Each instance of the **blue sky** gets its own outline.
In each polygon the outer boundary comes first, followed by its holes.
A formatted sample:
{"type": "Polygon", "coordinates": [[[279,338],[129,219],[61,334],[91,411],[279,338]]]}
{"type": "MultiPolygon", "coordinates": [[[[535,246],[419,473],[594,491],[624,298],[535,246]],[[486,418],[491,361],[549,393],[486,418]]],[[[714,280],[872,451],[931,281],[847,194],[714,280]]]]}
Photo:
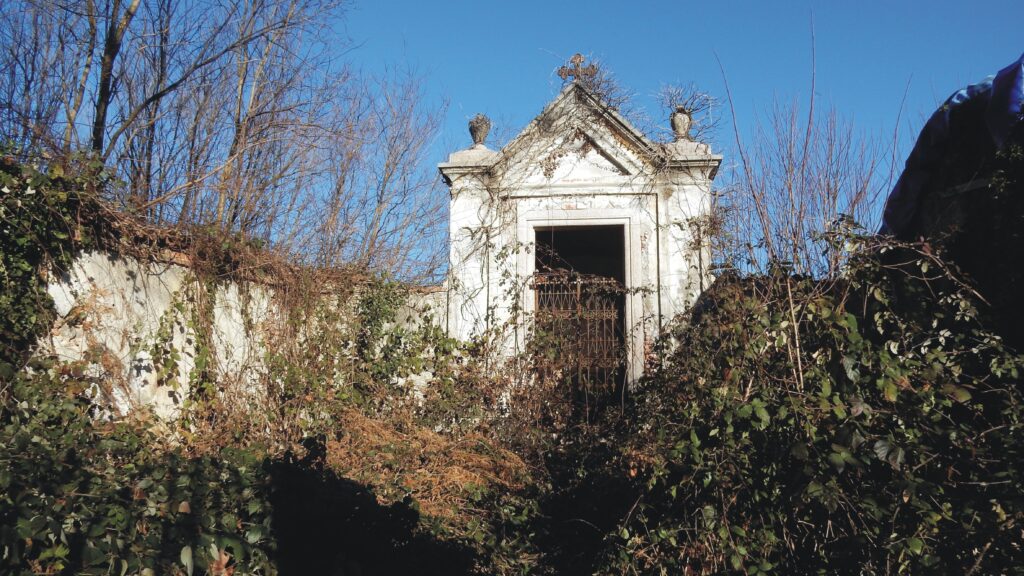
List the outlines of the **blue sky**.
{"type": "MultiPolygon", "coordinates": [[[[654,95],[663,83],[693,83],[724,100],[725,91],[720,61],[731,88],[741,134],[749,135],[755,114],[771,106],[774,99],[806,101],[810,82],[812,29],[816,54],[818,104],[832,105],[861,130],[890,139],[898,126],[903,157],[928,115],[955,89],[983,78],[1015,60],[1024,49],[1024,4],[1021,0],[880,2],[876,1],[708,2],[676,1],[591,2],[458,0],[437,2],[400,0],[356,0],[349,8],[343,32],[358,45],[349,54],[353,64],[369,72],[408,67],[422,75],[430,102],[449,102],[442,133],[432,148],[432,164],[443,160],[446,153],[469,144],[465,122],[477,112],[487,113],[504,132],[524,126],[558,91],[562,82],[553,72],[576,51],[598,57],[623,85],[638,94],[637,104],[654,114],[660,114],[654,95]]],[[[731,125],[720,128],[714,144],[728,156],[732,146],[731,125]]]]}

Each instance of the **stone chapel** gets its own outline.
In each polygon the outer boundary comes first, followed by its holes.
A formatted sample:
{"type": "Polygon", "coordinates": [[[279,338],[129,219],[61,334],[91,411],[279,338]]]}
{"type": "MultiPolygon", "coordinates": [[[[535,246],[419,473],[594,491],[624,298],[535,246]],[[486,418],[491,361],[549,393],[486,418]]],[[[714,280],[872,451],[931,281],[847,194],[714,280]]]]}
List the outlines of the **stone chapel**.
{"type": "Polygon", "coordinates": [[[580,369],[599,379],[614,378],[627,385],[640,376],[646,351],[666,323],[689,306],[709,281],[707,248],[696,240],[693,223],[711,211],[711,185],[723,158],[690,137],[690,114],[681,108],[671,115],[674,141],[665,144],[652,141],[576,78],[519,134],[499,151],[485,145],[490,121],[480,114],[469,123],[473,146],[451,154],[438,168],[450,190],[450,252],[446,320],[449,335],[465,340],[487,333],[509,354],[523,350],[530,330],[552,319],[572,327],[569,336],[581,349],[580,369]]]}

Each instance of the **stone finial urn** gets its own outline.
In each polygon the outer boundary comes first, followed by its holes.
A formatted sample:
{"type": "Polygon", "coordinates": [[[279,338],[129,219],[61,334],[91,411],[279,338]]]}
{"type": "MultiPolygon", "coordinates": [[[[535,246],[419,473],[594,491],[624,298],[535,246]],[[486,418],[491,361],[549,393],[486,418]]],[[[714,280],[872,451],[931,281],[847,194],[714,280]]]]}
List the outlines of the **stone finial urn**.
{"type": "Polygon", "coordinates": [[[482,114],[478,114],[469,121],[469,131],[475,147],[482,147],[491,127],[491,122],[488,117],[482,114]]]}
{"type": "Polygon", "coordinates": [[[690,112],[684,107],[678,106],[670,118],[671,125],[674,132],[676,141],[691,140],[690,131],[692,124],[692,118],[690,112]]]}

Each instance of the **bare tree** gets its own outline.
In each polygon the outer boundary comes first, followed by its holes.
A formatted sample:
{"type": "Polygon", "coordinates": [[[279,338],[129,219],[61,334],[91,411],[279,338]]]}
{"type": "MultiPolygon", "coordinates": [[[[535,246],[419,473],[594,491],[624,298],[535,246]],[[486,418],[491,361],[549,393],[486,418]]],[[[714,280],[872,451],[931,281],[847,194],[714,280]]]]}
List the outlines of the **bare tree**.
{"type": "Polygon", "coordinates": [[[438,112],[426,109],[421,89],[414,75],[379,77],[352,72],[343,61],[347,43],[332,34],[343,11],[339,0],[242,0],[234,3],[203,0],[84,0],[15,0],[0,7],[0,136],[26,152],[53,159],[87,149],[125,184],[107,189],[110,199],[158,224],[190,226],[196,224],[267,241],[295,256],[325,264],[354,261],[368,266],[418,274],[435,265],[441,195],[430,194],[437,180],[421,160],[437,125],[438,112]]]}
{"type": "MultiPolygon", "coordinates": [[[[112,0],[107,6],[107,12],[104,16],[107,24],[99,60],[99,75],[94,108],[92,127],[91,145],[94,152],[101,155],[104,151],[104,142],[108,112],[113,95],[114,71],[115,62],[121,50],[125,35],[139,7],[139,0],[130,0],[130,3],[122,8],[120,0],[112,0]]],[[[87,10],[93,11],[95,7],[94,2],[87,2],[87,10]]],[[[96,14],[90,14],[90,19],[95,20],[96,14]]]]}
{"type": "Polygon", "coordinates": [[[86,87],[92,74],[91,67],[95,45],[97,23],[91,1],[80,11],[57,8],[32,2],[5,3],[0,10],[0,74],[4,80],[0,84],[0,132],[7,144],[23,149],[50,152],[64,148],[63,143],[74,138],[70,130],[61,130],[61,126],[75,122],[85,97],[86,87]]]}
{"type": "Polygon", "coordinates": [[[775,103],[764,120],[755,121],[755,135],[748,143],[740,139],[737,116],[730,92],[728,100],[739,158],[729,183],[721,189],[721,209],[726,213],[724,233],[728,246],[725,258],[744,268],[760,270],[775,264],[782,264],[801,274],[829,276],[838,272],[845,256],[841,251],[825,250],[819,239],[837,225],[853,221],[870,229],[877,224],[881,209],[879,198],[890,186],[893,173],[883,144],[857,131],[834,110],[821,111],[817,107],[812,83],[806,109],[797,102],[775,103]]]}

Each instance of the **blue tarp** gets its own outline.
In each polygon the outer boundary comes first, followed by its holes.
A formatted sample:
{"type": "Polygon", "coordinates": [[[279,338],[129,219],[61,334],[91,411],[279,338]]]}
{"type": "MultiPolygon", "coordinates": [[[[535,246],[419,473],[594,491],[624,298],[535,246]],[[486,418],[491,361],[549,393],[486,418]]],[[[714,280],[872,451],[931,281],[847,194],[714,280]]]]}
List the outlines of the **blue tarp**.
{"type": "Polygon", "coordinates": [[[904,170],[889,196],[884,211],[881,232],[902,237],[913,236],[912,224],[925,195],[938,192],[935,186],[952,187],[964,182],[935,182],[950,154],[956,151],[959,160],[965,154],[974,154],[976,160],[1000,150],[1016,124],[1021,121],[1024,110],[1024,53],[1018,60],[982,82],[957,91],[932,115],[922,130],[907,160],[904,170]]]}

